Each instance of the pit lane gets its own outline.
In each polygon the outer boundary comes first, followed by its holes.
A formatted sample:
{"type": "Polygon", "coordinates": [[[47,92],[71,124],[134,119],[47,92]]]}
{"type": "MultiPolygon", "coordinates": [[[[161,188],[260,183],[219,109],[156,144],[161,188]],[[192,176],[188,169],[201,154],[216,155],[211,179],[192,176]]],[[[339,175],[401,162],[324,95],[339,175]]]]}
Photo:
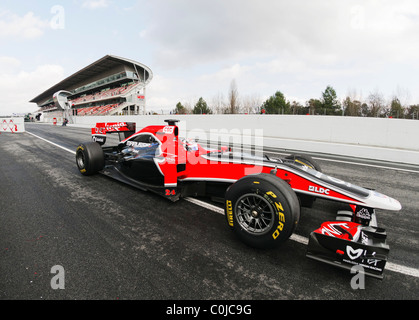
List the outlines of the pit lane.
{"type": "Polygon", "coordinates": [[[24,134],[0,134],[1,225],[0,230],[0,299],[7,299],[259,299],[417,299],[419,295],[418,260],[418,222],[416,218],[419,169],[397,167],[390,164],[374,164],[344,159],[317,157],[324,172],[338,178],[375,189],[399,200],[403,206],[402,212],[378,212],[378,224],[387,229],[390,252],[388,267],[383,281],[366,278],[365,290],[352,290],[350,283],[352,275],[338,269],[305,258],[305,238],[323,222],[333,218],[340,205],[318,199],[312,209],[303,209],[299,225],[293,238],[276,250],[257,250],[246,247],[226,228],[225,219],[216,205],[187,199],[172,203],[153,194],[140,191],[102,176],[82,177],[75,166],[74,151],[78,143],[90,140],[90,129],[27,123],[24,134]],[[62,265],[65,271],[65,290],[51,289],[51,268],[55,265],[62,265]]]}

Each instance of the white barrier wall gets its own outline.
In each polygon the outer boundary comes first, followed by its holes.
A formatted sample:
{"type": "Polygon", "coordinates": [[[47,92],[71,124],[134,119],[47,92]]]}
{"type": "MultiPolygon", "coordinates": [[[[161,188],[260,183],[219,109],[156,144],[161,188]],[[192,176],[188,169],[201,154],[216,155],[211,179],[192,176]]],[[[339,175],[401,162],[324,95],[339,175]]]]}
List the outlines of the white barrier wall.
{"type": "Polygon", "coordinates": [[[25,132],[24,118],[0,118],[0,133],[20,133],[25,132]]]}
{"type": "Polygon", "coordinates": [[[402,163],[419,164],[419,120],[330,116],[269,115],[145,115],[141,116],[120,116],[74,117],[75,125],[79,126],[90,127],[94,126],[96,122],[112,122],[127,121],[136,122],[138,129],[149,125],[164,124],[164,120],[173,118],[182,121],[178,124],[182,135],[191,138],[198,137],[202,140],[206,135],[208,139],[229,133],[235,142],[242,139],[244,144],[250,141],[260,144],[267,148],[272,148],[307,151],[389,161],[402,163]],[[263,140],[257,139],[262,131],[263,140]]]}

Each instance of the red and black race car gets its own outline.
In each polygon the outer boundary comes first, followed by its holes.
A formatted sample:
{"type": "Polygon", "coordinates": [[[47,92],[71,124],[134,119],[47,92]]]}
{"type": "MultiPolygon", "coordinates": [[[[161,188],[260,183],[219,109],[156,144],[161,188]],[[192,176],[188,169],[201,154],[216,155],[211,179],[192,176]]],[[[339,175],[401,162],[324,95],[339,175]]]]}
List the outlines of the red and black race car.
{"type": "Polygon", "coordinates": [[[233,152],[229,147],[206,149],[195,141],[179,138],[178,120],[166,120],[167,125],[148,126],[138,131],[134,122],[98,123],[92,130],[92,141],[80,144],[76,152],[76,163],[81,174],[86,175],[101,173],[145,191],[155,192],[172,201],[176,201],[183,197],[209,197],[223,201],[227,225],[244,242],[252,247],[263,248],[274,247],[288,239],[294,231],[299,221],[301,205],[310,207],[316,198],[320,198],[347,203],[350,210],[338,212],[336,220],[326,222],[310,234],[307,252],[307,257],[349,270],[355,265],[362,266],[366,275],[382,279],[389,251],[385,230],[377,226],[375,209],[399,211],[402,205],[396,200],[372,190],[360,187],[322,173],[320,166],[309,156],[294,155],[278,158],[233,152]],[[106,137],[108,133],[120,133],[120,144],[105,147],[106,137]]]}

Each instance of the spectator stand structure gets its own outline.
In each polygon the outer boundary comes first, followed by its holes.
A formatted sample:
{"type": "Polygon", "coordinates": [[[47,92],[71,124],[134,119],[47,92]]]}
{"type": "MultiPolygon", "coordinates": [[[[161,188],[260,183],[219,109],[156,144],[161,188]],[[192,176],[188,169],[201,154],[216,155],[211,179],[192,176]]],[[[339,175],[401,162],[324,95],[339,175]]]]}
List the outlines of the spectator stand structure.
{"type": "Polygon", "coordinates": [[[36,113],[36,119],[45,122],[52,122],[54,118],[60,123],[65,117],[72,124],[74,116],[123,115],[136,115],[145,114],[146,102],[146,87],[153,77],[151,69],[135,60],[108,55],[80,70],[42,93],[30,101],[37,104],[39,109],[36,113]]]}

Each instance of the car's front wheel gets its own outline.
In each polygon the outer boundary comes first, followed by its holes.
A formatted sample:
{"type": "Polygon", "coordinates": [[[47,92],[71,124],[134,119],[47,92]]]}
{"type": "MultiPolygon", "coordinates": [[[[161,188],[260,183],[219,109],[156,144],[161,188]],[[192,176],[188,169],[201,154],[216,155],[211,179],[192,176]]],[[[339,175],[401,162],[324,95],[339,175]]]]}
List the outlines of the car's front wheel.
{"type": "Polygon", "coordinates": [[[300,208],[298,199],[295,193],[287,183],[274,175],[268,174],[260,174],[247,176],[239,180],[227,189],[225,200],[225,210],[227,222],[231,228],[242,241],[250,246],[258,248],[270,248],[278,245],[288,239],[295,229],[300,216],[300,208]]]}

